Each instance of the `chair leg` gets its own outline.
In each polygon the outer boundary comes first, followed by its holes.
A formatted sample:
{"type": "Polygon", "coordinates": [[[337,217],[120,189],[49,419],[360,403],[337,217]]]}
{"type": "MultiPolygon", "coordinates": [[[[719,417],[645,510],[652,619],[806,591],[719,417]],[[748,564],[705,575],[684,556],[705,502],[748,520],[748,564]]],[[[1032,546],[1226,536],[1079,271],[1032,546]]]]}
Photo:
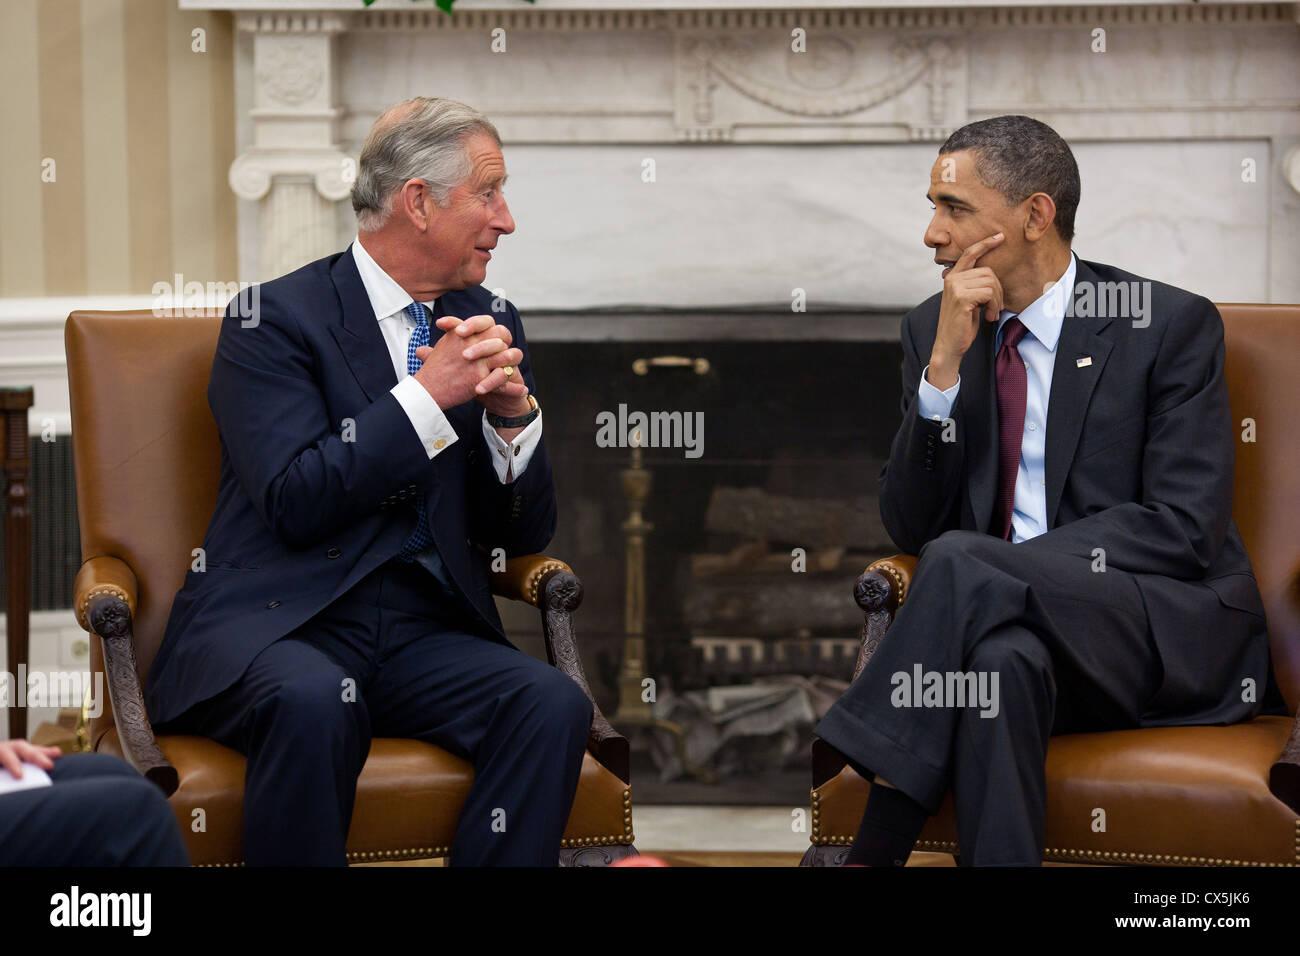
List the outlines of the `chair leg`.
{"type": "Polygon", "coordinates": [[[633,845],[616,844],[607,846],[593,846],[561,849],[559,856],[559,867],[607,866],[621,859],[639,854],[633,845]]]}
{"type": "Polygon", "coordinates": [[[826,845],[826,846],[813,845],[808,848],[800,862],[799,867],[842,867],[851,847],[845,846],[826,845]]]}

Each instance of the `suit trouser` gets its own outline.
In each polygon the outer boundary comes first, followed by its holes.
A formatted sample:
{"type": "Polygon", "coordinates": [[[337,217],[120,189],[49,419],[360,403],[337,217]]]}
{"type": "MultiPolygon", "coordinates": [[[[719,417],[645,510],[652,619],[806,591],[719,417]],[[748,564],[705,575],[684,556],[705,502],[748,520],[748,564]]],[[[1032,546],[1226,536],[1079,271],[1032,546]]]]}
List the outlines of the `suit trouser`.
{"type": "Polygon", "coordinates": [[[949,531],[923,546],[905,603],[862,673],[816,727],[815,733],[862,768],[887,780],[934,815],[949,787],[953,790],[962,863],[973,865],[1039,865],[1044,844],[1046,750],[1050,734],[1139,727],[1143,704],[1156,694],[1162,674],[1158,651],[1149,635],[1147,615],[1134,575],[1116,570],[1094,571],[1091,560],[1023,546],[974,531],[949,531]],[[949,674],[981,674],[995,706],[935,694],[928,706],[911,686],[918,673],[937,672],[955,692],[959,685],[949,674]]]}
{"type": "Polygon", "coordinates": [[[343,865],[358,778],[373,736],[424,739],[473,762],[476,774],[458,823],[450,857],[451,865],[555,865],[576,789],[593,713],[593,706],[572,678],[519,650],[468,631],[465,614],[439,605],[433,580],[423,568],[393,560],[380,567],[316,617],[260,652],[236,684],[169,723],[165,732],[193,733],[213,738],[247,756],[243,821],[243,856],[248,865],[343,865]]]}
{"type": "Polygon", "coordinates": [[[122,760],[106,754],[80,753],[55,757],[53,769],[48,772],[53,785],[0,795],[0,866],[188,866],[189,860],[177,821],[161,790],[122,760]]]}

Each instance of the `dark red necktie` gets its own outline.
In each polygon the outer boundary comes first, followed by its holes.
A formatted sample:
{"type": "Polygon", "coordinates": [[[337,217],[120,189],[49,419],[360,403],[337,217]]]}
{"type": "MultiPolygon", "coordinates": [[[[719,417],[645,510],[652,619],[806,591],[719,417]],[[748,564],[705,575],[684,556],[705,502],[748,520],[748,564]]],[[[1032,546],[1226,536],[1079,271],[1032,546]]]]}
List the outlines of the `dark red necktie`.
{"type": "Polygon", "coordinates": [[[999,532],[1003,539],[1010,539],[1015,488],[1021,454],[1026,406],[1027,379],[1025,366],[1016,346],[1027,330],[1016,316],[1007,319],[1002,328],[1002,344],[997,354],[995,367],[999,428],[999,450],[998,489],[991,532],[999,532]]]}

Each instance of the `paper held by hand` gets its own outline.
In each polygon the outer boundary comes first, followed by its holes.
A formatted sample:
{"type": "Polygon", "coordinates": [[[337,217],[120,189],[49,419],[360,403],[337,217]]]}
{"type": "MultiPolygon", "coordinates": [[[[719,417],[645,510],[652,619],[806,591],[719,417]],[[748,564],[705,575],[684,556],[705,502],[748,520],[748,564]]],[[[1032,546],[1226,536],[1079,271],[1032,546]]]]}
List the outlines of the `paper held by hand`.
{"type": "Polygon", "coordinates": [[[8,769],[0,767],[0,798],[7,793],[52,785],[52,780],[44,769],[31,763],[22,762],[22,778],[15,778],[8,769]]]}

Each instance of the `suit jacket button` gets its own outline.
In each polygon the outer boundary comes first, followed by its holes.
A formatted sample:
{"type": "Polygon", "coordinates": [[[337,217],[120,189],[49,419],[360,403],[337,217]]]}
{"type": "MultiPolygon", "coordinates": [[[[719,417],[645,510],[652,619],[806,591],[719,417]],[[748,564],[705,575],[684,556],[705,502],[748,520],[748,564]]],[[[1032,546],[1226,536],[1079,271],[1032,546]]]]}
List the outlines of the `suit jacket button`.
{"type": "Polygon", "coordinates": [[[341,557],[341,552],[338,548],[334,547],[329,549],[326,554],[327,558],[334,559],[341,557]]]}
{"type": "Polygon", "coordinates": [[[273,600],[267,604],[267,609],[273,609],[279,606],[281,602],[277,600],[273,600]]]}

